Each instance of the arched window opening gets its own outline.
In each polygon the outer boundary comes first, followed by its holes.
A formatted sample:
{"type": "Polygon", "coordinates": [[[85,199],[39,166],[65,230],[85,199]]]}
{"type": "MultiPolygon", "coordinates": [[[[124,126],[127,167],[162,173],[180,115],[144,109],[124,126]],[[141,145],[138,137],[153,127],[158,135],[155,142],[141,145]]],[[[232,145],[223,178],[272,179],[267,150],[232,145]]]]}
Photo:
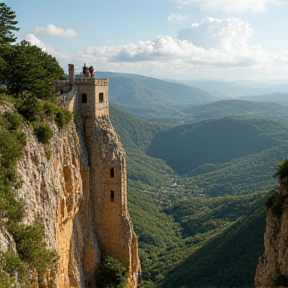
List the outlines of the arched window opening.
{"type": "Polygon", "coordinates": [[[86,93],[82,93],[82,103],[87,103],[87,94],[86,93]]]}
{"type": "Polygon", "coordinates": [[[115,176],[115,172],[114,168],[111,168],[110,171],[110,178],[114,178],[115,176]]]}
{"type": "Polygon", "coordinates": [[[104,94],[103,93],[99,93],[99,102],[103,102],[104,100],[104,94]]]}
{"type": "Polygon", "coordinates": [[[114,190],[111,190],[110,196],[111,202],[114,202],[114,190]]]}

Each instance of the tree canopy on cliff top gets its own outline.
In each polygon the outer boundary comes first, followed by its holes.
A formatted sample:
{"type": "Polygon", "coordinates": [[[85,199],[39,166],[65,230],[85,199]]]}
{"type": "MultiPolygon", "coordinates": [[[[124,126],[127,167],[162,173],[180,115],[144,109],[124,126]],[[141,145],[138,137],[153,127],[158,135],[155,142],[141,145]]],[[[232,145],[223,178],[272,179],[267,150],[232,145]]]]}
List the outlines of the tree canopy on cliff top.
{"type": "Polygon", "coordinates": [[[14,11],[11,11],[9,7],[4,3],[0,3],[0,88],[7,93],[16,97],[26,94],[42,99],[54,100],[54,90],[51,85],[51,81],[57,79],[65,79],[64,71],[59,65],[56,59],[38,47],[31,45],[28,41],[23,41],[15,45],[11,45],[17,39],[13,32],[20,30],[16,26],[18,22],[15,20],[16,16],[14,11]]]}

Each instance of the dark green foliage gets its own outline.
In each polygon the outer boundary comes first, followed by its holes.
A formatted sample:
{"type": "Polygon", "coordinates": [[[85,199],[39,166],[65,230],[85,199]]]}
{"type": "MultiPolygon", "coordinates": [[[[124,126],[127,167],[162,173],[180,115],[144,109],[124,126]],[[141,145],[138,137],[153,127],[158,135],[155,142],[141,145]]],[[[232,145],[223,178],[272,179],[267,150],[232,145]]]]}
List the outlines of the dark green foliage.
{"type": "Polygon", "coordinates": [[[2,119],[2,125],[5,125],[5,128],[9,130],[13,130],[15,131],[19,130],[19,129],[23,123],[23,118],[18,113],[8,112],[4,112],[1,117],[0,122],[2,119]]]}
{"type": "Polygon", "coordinates": [[[0,177],[0,183],[4,183],[6,185],[11,182],[16,183],[15,165],[17,161],[22,154],[24,149],[25,141],[26,138],[24,134],[17,131],[9,130],[6,129],[5,126],[0,126],[0,168],[1,172],[0,177]]]}
{"type": "Polygon", "coordinates": [[[286,157],[285,160],[283,162],[279,162],[277,165],[277,173],[276,171],[275,176],[279,178],[280,180],[284,180],[285,178],[285,181],[288,177],[288,160],[286,157]]]}
{"type": "Polygon", "coordinates": [[[50,140],[53,136],[53,132],[49,125],[44,123],[42,124],[38,124],[40,125],[36,126],[34,130],[38,140],[39,141],[44,144],[48,144],[50,140]]]}
{"type": "Polygon", "coordinates": [[[112,104],[110,106],[110,117],[114,127],[121,138],[122,144],[127,148],[139,148],[140,150],[145,152],[148,148],[154,136],[158,133],[166,130],[172,127],[171,125],[157,124],[148,121],[139,117],[137,117],[120,109],[118,105],[112,104]]]}
{"type": "Polygon", "coordinates": [[[48,267],[54,264],[57,259],[56,251],[47,250],[45,244],[42,239],[43,236],[41,228],[37,226],[33,226],[17,223],[13,223],[8,226],[8,230],[14,238],[16,245],[17,252],[21,260],[26,263],[32,268],[36,268],[38,273],[38,281],[42,279],[43,274],[48,267]]]}
{"type": "Polygon", "coordinates": [[[0,171],[1,169],[0,178],[0,190],[1,196],[5,195],[9,195],[9,185],[17,185],[16,176],[16,164],[19,157],[23,154],[24,148],[26,144],[26,134],[19,132],[22,125],[22,117],[16,113],[10,112],[6,112],[0,116],[0,171]]]}
{"type": "Polygon", "coordinates": [[[282,216],[285,202],[288,196],[287,194],[283,194],[275,192],[273,194],[269,196],[266,202],[266,208],[271,210],[274,215],[275,216],[279,217],[282,216]]]}
{"type": "Polygon", "coordinates": [[[126,270],[118,259],[107,255],[103,255],[101,262],[101,265],[96,275],[97,287],[102,288],[124,288],[126,283],[126,279],[125,274],[126,274],[126,270]]]}
{"type": "MultiPolygon", "coordinates": [[[[258,120],[252,119],[250,120],[238,118],[224,118],[224,119],[204,121],[194,124],[188,124],[176,127],[164,132],[157,134],[151,142],[148,152],[150,156],[162,159],[179,174],[187,174],[191,171],[201,166],[206,163],[219,164],[231,161],[232,159],[247,156],[245,155],[255,154],[273,147],[278,144],[271,136],[263,135],[262,131],[258,128],[258,120]]],[[[276,121],[268,120],[263,119],[261,125],[266,126],[265,122],[270,125],[274,123],[275,129],[280,130],[276,121]]]]}
{"type": "Polygon", "coordinates": [[[273,283],[273,287],[288,287],[288,278],[284,275],[280,275],[282,274],[278,275],[274,280],[273,283]]]}
{"type": "Polygon", "coordinates": [[[172,169],[159,159],[155,159],[146,155],[145,152],[150,144],[151,140],[158,132],[167,129],[171,126],[154,124],[135,116],[121,110],[115,105],[111,104],[110,107],[110,116],[113,124],[127,153],[127,166],[129,179],[136,181],[140,180],[143,183],[156,187],[168,184],[172,173],[172,169]]]}
{"type": "Polygon", "coordinates": [[[53,103],[46,101],[45,101],[43,105],[43,109],[44,115],[51,119],[53,119],[55,116],[57,108],[57,106],[53,103]]]}
{"type": "Polygon", "coordinates": [[[9,102],[14,103],[15,100],[14,97],[10,96],[12,95],[6,95],[8,94],[1,93],[1,84],[0,86],[0,104],[9,102]]]}
{"type": "Polygon", "coordinates": [[[263,203],[263,198],[266,197],[266,193],[256,193],[252,194],[239,196],[232,196],[212,198],[195,197],[185,200],[179,201],[176,206],[174,205],[164,211],[173,217],[182,227],[183,238],[194,236],[199,233],[202,234],[212,230],[226,227],[231,223],[236,222],[240,215],[243,215],[258,203],[263,203]]]}
{"type": "Polygon", "coordinates": [[[161,211],[161,209],[149,195],[142,192],[137,189],[130,186],[128,191],[129,211],[133,221],[135,231],[139,240],[139,252],[143,275],[143,279],[153,279],[154,282],[156,276],[166,270],[173,260],[163,256],[182,243],[179,235],[181,235],[179,225],[170,217],[161,211]]]}
{"type": "Polygon", "coordinates": [[[0,45],[7,44],[9,44],[16,41],[16,37],[13,35],[13,31],[17,31],[20,29],[15,26],[19,23],[15,20],[16,16],[14,11],[11,11],[10,7],[9,7],[4,3],[0,3],[0,45]]]}
{"type": "Polygon", "coordinates": [[[2,261],[5,263],[4,271],[7,272],[11,277],[15,271],[17,271],[21,274],[25,273],[25,266],[24,264],[17,254],[10,252],[6,252],[1,255],[3,259],[2,261]]]}
{"type": "MultiPolygon", "coordinates": [[[[222,121],[235,121],[251,130],[250,137],[256,130],[260,138],[276,143],[274,147],[258,152],[249,151],[246,156],[236,158],[222,164],[216,164],[206,163],[191,171],[188,177],[159,173],[165,166],[157,159],[150,157],[146,163],[142,161],[148,158],[146,151],[154,137],[167,130],[168,126],[153,124],[134,117],[112,107],[110,116],[127,153],[127,165],[129,181],[128,199],[129,210],[139,242],[139,251],[144,281],[152,280],[146,284],[155,287],[199,287],[203,286],[232,287],[253,287],[253,279],[259,256],[263,253],[263,237],[265,226],[265,210],[261,208],[264,204],[268,192],[276,182],[273,176],[275,169],[275,163],[287,155],[287,123],[268,119],[226,119],[222,121]],[[265,187],[266,192],[256,192],[265,187]],[[149,184],[155,182],[161,182],[161,185],[149,184]],[[167,181],[163,181],[163,177],[167,177],[167,181]],[[157,161],[159,166],[155,168],[157,161]]],[[[187,153],[186,162],[190,152],[183,147],[182,134],[178,133],[171,136],[178,145],[174,150],[180,150],[187,153]]],[[[227,145],[233,146],[238,136],[227,138],[227,145]]],[[[199,156],[205,157],[205,153],[200,153],[202,142],[197,147],[199,156]]],[[[223,149],[221,156],[226,156],[227,150],[223,149]]],[[[194,137],[191,141],[198,141],[194,137]]]]}
{"type": "Polygon", "coordinates": [[[241,287],[245,286],[252,287],[259,256],[263,253],[264,249],[263,244],[263,236],[265,229],[265,211],[262,207],[257,209],[256,207],[256,211],[251,214],[247,213],[245,217],[241,218],[234,224],[226,229],[215,237],[211,238],[198,249],[183,261],[169,276],[166,283],[161,287],[179,287],[183,286],[191,288],[210,286],[223,287],[241,287]]]}
{"type": "Polygon", "coordinates": [[[72,113],[65,108],[61,107],[59,107],[56,111],[55,117],[55,121],[59,128],[62,128],[68,124],[72,119],[72,113]]]}
{"type": "Polygon", "coordinates": [[[142,282],[140,287],[143,288],[155,288],[156,287],[154,283],[150,280],[148,281],[144,281],[142,282]]]}
{"type": "Polygon", "coordinates": [[[0,85],[4,85],[6,88],[8,93],[16,97],[27,94],[31,95],[40,99],[55,100],[54,88],[51,85],[51,81],[57,79],[64,79],[65,77],[63,70],[59,65],[55,58],[51,56],[37,47],[31,45],[28,41],[23,41],[19,44],[17,44],[4,49],[0,54],[6,63],[9,63],[5,69],[5,65],[1,69],[0,85]]]}
{"type": "Polygon", "coordinates": [[[39,117],[42,111],[42,108],[40,103],[36,97],[33,97],[27,96],[22,98],[24,98],[25,99],[18,100],[16,104],[16,107],[19,113],[27,120],[31,122],[36,121],[39,117]]]}
{"type": "Polygon", "coordinates": [[[33,96],[28,96],[26,95],[20,98],[23,98],[17,100],[16,105],[18,112],[27,120],[31,122],[39,121],[43,121],[43,119],[51,120],[55,120],[55,121],[59,128],[63,128],[71,121],[73,117],[72,113],[63,107],[57,107],[57,105],[52,102],[46,100],[40,100],[33,96]]]}

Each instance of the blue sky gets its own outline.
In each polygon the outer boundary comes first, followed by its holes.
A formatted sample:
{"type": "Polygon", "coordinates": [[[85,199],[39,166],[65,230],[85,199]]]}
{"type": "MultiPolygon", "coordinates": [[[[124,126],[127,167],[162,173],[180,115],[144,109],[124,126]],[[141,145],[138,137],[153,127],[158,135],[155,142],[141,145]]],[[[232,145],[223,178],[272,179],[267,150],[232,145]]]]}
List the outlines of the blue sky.
{"type": "Polygon", "coordinates": [[[218,78],[230,80],[241,79],[285,79],[288,72],[288,38],[287,34],[288,20],[288,0],[133,0],[108,0],[104,1],[92,0],[81,1],[71,0],[52,0],[48,1],[22,0],[3,0],[16,14],[20,30],[17,36],[19,40],[25,39],[44,49],[57,58],[62,67],[67,71],[67,63],[74,62],[79,70],[85,61],[87,65],[93,65],[97,70],[106,71],[134,73],[153,77],[175,79],[212,78],[218,78]]]}

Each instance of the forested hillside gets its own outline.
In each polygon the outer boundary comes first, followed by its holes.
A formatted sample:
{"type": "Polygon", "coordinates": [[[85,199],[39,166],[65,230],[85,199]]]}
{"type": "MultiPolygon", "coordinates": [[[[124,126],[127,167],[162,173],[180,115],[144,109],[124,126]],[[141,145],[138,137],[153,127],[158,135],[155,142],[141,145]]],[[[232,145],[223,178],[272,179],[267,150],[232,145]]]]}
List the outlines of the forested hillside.
{"type": "Polygon", "coordinates": [[[109,97],[110,101],[121,105],[122,109],[130,112],[138,116],[156,120],[159,122],[177,122],[185,120],[186,116],[181,112],[181,108],[185,107],[190,104],[196,105],[215,101],[216,99],[207,92],[197,88],[167,81],[160,80],[153,78],[130,74],[97,72],[95,77],[104,78],[109,78],[109,97]]]}
{"type": "Polygon", "coordinates": [[[277,162],[283,160],[287,153],[287,123],[283,121],[259,118],[229,118],[210,120],[178,126],[161,125],[149,122],[123,111],[112,105],[110,113],[114,125],[126,150],[128,163],[129,209],[139,241],[140,254],[143,271],[143,278],[150,281],[143,287],[182,287],[213,287],[253,287],[253,279],[258,259],[263,252],[263,235],[265,227],[265,210],[264,206],[267,196],[277,183],[273,176],[277,162]],[[172,159],[188,167],[188,176],[182,176],[169,161],[172,159]],[[163,152],[166,158],[161,159],[146,155],[156,143],[159,152],[163,152]],[[180,162],[173,154],[183,155],[180,162]],[[200,162],[195,167],[194,159],[200,162]],[[210,143],[207,143],[206,137],[210,137],[210,143]],[[227,135],[222,142],[223,133],[227,135]]]}
{"type": "Polygon", "coordinates": [[[251,154],[255,155],[264,151],[270,151],[270,149],[277,147],[285,142],[288,130],[287,123],[269,119],[260,118],[221,118],[223,119],[210,120],[178,126],[166,131],[157,134],[152,140],[148,150],[148,155],[162,159],[175,171],[179,174],[184,175],[191,173],[194,170],[208,163],[214,165],[227,163],[237,158],[241,158],[251,154]]]}
{"type": "Polygon", "coordinates": [[[253,97],[247,97],[247,101],[239,100],[227,100],[217,101],[212,103],[200,105],[192,105],[189,107],[182,110],[182,111],[197,121],[206,119],[221,118],[231,116],[252,116],[276,118],[283,118],[288,117],[288,112],[285,106],[272,102],[274,98],[270,98],[270,101],[264,102],[254,102],[250,99],[257,99],[253,97]]]}

